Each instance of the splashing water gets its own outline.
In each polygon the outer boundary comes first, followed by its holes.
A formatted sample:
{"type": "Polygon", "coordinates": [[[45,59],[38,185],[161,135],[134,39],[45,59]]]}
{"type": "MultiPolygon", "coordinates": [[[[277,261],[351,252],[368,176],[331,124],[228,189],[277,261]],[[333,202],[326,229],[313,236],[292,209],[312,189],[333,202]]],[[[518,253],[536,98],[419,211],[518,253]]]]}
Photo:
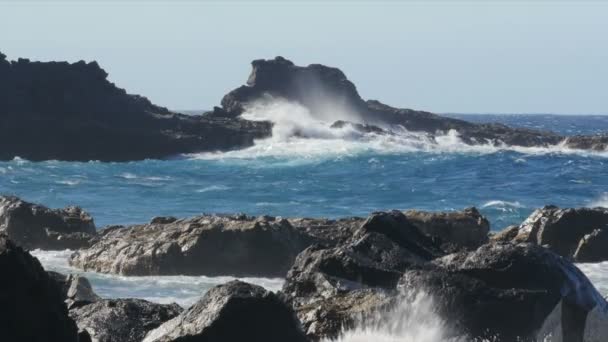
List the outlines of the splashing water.
{"type": "Polygon", "coordinates": [[[416,291],[404,295],[398,304],[387,312],[381,312],[358,318],[353,329],[347,330],[336,340],[326,340],[322,342],[367,342],[371,341],[378,342],[466,342],[471,340],[461,336],[456,336],[455,331],[438,315],[432,296],[423,291],[416,291]]]}
{"type": "MultiPolygon", "coordinates": [[[[356,113],[347,111],[338,105],[329,108],[338,108],[333,111],[327,110],[320,113],[312,112],[307,108],[295,102],[291,102],[284,99],[268,97],[248,105],[241,117],[254,121],[269,121],[273,123],[272,136],[266,139],[257,140],[251,148],[223,153],[201,153],[188,155],[190,158],[207,160],[226,159],[252,159],[261,157],[298,158],[304,159],[333,158],[337,156],[351,156],[363,153],[395,154],[416,152],[437,153],[464,153],[489,154],[504,151],[512,151],[529,155],[557,154],[608,157],[608,151],[585,151],[568,148],[562,143],[545,147],[524,147],[490,143],[475,145],[470,145],[463,142],[457,131],[452,130],[433,136],[426,133],[409,131],[400,126],[385,126],[386,134],[374,132],[361,132],[352,125],[348,124],[332,128],[333,123],[338,120],[361,124],[362,122],[356,113]]],[[[518,161],[525,162],[525,158],[518,161]]]]}

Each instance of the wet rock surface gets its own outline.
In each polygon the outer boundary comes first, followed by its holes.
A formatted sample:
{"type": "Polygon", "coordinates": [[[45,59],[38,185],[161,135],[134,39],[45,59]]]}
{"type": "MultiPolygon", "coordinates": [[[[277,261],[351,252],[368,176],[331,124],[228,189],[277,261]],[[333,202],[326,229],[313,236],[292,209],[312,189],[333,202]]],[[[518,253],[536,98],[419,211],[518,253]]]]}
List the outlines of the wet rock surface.
{"type": "Polygon", "coordinates": [[[68,315],[67,309],[64,303],[60,287],[44,270],[38,261],[28,253],[8,239],[6,235],[0,234],[0,270],[3,274],[0,284],[0,320],[2,324],[0,331],[0,339],[7,342],[28,341],[54,341],[77,342],[79,338],[76,324],[68,315]]]}
{"type": "Polygon", "coordinates": [[[62,209],[50,209],[41,205],[33,204],[12,196],[0,196],[0,232],[5,234],[16,243],[26,249],[43,249],[50,250],[77,249],[88,245],[96,233],[95,225],[92,217],[79,207],[73,206],[62,209]]]}
{"type": "Polygon", "coordinates": [[[234,281],[215,287],[206,293],[201,300],[178,316],[162,325],[158,328],[148,333],[143,342],[196,341],[265,341],[272,342],[295,341],[306,341],[299,324],[292,311],[278,296],[257,286],[238,281],[234,281]]]}

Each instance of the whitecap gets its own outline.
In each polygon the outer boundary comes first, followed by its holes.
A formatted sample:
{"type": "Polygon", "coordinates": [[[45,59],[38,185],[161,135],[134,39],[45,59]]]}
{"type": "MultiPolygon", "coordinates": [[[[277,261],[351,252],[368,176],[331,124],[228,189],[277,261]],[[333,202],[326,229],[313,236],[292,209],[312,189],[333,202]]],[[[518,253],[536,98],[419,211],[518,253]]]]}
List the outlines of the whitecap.
{"type": "Polygon", "coordinates": [[[54,183],[58,184],[70,186],[74,186],[80,184],[81,181],[80,180],[68,179],[67,180],[63,180],[57,181],[54,183]]]}
{"type": "Polygon", "coordinates": [[[608,208],[608,193],[604,193],[597,199],[591,202],[588,206],[591,207],[601,207],[608,208]]]}
{"type": "Polygon", "coordinates": [[[481,208],[494,208],[503,211],[512,211],[515,209],[524,208],[524,207],[520,202],[516,201],[512,202],[500,200],[491,200],[481,205],[481,208]]]}
{"type": "MultiPolygon", "coordinates": [[[[358,130],[352,125],[347,124],[337,128],[330,127],[335,120],[341,120],[362,123],[357,114],[345,112],[342,108],[336,112],[313,113],[300,104],[280,99],[266,99],[248,105],[242,117],[246,119],[256,121],[271,121],[273,125],[271,137],[254,141],[254,145],[248,148],[221,153],[201,153],[185,155],[189,158],[207,160],[253,160],[263,157],[268,157],[295,160],[306,163],[367,153],[382,154],[398,154],[418,152],[433,153],[460,153],[489,154],[507,151],[517,152],[525,155],[570,154],[599,157],[608,157],[608,151],[603,152],[578,150],[567,147],[564,141],[555,145],[544,147],[528,147],[512,146],[499,142],[489,140],[477,145],[469,145],[464,142],[457,131],[439,132],[433,136],[427,133],[409,131],[400,126],[386,126],[382,127],[390,134],[380,134],[373,132],[365,133],[358,130]]],[[[525,158],[517,158],[515,163],[525,163],[525,158]]]]}
{"type": "Polygon", "coordinates": [[[232,188],[224,185],[213,185],[211,186],[206,187],[196,190],[196,192],[201,193],[219,191],[224,191],[229,190],[232,188]]]}
{"type": "Polygon", "coordinates": [[[131,173],[126,172],[119,175],[118,176],[125,179],[137,179],[138,177],[138,176],[132,173],[131,173]]]}

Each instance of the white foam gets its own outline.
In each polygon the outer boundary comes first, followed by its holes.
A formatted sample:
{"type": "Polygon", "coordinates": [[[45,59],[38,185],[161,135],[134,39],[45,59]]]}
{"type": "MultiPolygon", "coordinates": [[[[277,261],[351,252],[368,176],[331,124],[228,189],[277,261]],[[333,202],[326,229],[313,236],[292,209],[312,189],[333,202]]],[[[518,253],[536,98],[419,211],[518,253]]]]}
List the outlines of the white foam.
{"type": "Polygon", "coordinates": [[[119,175],[118,176],[125,179],[137,179],[138,177],[138,176],[132,173],[131,173],[126,172],[119,175]]]}
{"type": "Polygon", "coordinates": [[[520,202],[516,201],[512,202],[499,200],[492,200],[485,203],[480,207],[483,208],[492,208],[497,209],[504,212],[511,212],[515,210],[516,209],[524,208],[524,207],[520,202]]]}
{"type": "Polygon", "coordinates": [[[608,193],[604,193],[597,199],[593,201],[589,204],[589,207],[601,207],[608,208],[608,193]]]}
{"type": "MultiPolygon", "coordinates": [[[[367,342],[371,341],[378,342],[465,342],[469,340],[465,337],[458,336],[437,313],[433,298],[424,292],[419,291],[405,296],[395,307],[387,312],[380,312],[358,318],[353,329],[345,331],[335,342],[367,342]]],[[[323,340],[328,342],[331,340],[323,340]]]]}
{"type": "Polygon", "coordinates": [[[209,192],[222,191],[230,190],[231,188],[227,186],[223,185],[214,185],[206,187],[196,190],[196,192],[201,193],[209,192]]]}
{"type": "MultiPolygon", "coordinates": [[[[473,145],[465,144],[454,129],[434,137],[426,133],[406,131],[402,126],[383,127],[394,134],[361,133],[348,124],[338,128],[331,128],[332,123],[338,120],[360,122],[358,115],[346,113],[342,108],[332,115],[326,113],[312,113],[305,107],[299,104],[280,99],[267,98],[249,105],[241,117],[255,121],[269,121],[273,122],[272,137],[258,141],[250,148],[222,153],[203,153],[188,155],[192,158],[209,160],[224,159],[255,159],[261,157],[296,158],[306,160],[315,160],[319,158],[331,158],[371,152],[378,154],[395,154],[415,152],[442,153],[466,153],[487,154],[505,151],[513,151],[528,155],[557,154],[574,154],[592,156],[608,157],[608,151],[600,152],[578,150],[569,148],[563,143],[547,147],[521,147],[502,144],[493,144],[489,141],[485,144],[473,145]]],[[[525,159],[519,158],[515,162],[525,162],[525,159]]]]}
{"type": "Polygon", "coordinates": [[[62,180],[55,182],[58,184],[64,185],[73,186],[80,184],[81,181],[79,180],[68,179],[66,180],[62,180]]]}
{"type": "MultiPolygon", "coordinates": [[[[216,277],[196,276],[124,276],[87,272],[71,267],[68,263],[68,258],[73,252],[69,250],[57,251],[49,251],[35,250],[30,253],[38,258],[45,269],[67,274],[72,273],[82,274],[90,280],[95,292],[104,298],[139,298],[163,304],[175,302],[184,307],[188,307],[198,301],[204,293],[214,286],[225,283],[238,278],[225,276],[216,277]]],[[[259,285],[271,291],[281,290],[284,280],[279,278],[267,278],[245,277],[240,279],[250,283],[259,285]]]]}

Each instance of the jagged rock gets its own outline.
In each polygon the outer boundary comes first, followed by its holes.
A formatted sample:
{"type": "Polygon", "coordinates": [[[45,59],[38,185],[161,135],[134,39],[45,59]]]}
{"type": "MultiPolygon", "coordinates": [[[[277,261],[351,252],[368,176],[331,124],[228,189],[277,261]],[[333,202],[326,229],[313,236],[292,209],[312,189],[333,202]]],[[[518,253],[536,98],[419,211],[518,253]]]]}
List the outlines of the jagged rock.
{"type": "Polygon", "coordinates": [[[238,119],[229,120],[203,116],[191,116],[173,113],[165,108],[154,105],[145,97],[130,95],[107,80],[108,75],[96,62],[86,63],[82,61],[70,64],[66,62],[34,62],[24,59],[8,62],[1,58],[0,63],[0,120],[0,160],[10,160],[17,156],[31,160],[87,160],[119,161],[169,157],[175,154],[234,149],[253,145],[253,139],[269,136],[271,128],[268,123],[247,121],[238,119]]]}
{"type": "Polygon", "coordinates": [[[70,260],[70,264],[85,270],[126,275],[169,275],[173,274],[254,276],[277,277],[284,276],[298,253],[312,243],[312,238],[296,230],[287,220],[270,217],[258,217],[240,216],[203,216],[179,220],[168,223],[154,223],[124,227],[115,227],[103,232],[94,244],[89,248],[80,250],[73,254],[70,260]]]}
{"type": "Polygon", "coordinates": [[[139,299],[101,299],[89,304],[70,309],[70,315],[76,322],[81,330],[86,331],[94,342],[140,342],[145,337],[146,333],[158,327],[165,322],[180,314],[182,310],[177,304],[165,305],[153,303],[139,299]]]}
{"type": "Polygon", "coordinates": [[[608,228],[604,229],[597,229],[586,235],[581,239],[577,248],[573,256],[577,262],[599,262],[608,260],[608,228]]]}
{"type": "Polygon", "coordinates": [[[64,300],[66,303],[69,310],[77,306],[81,306],[95,302],[101,299],[93,290],[91,285],[88,279],[82,276],[75,274],[64,275],[56,272],[48,271],[49,275],[58,283],[62,290],[64,300]]]}
{"type": "Polygon", "coordinates": [[[608,305],[586,277],[572,263],[544,248],[530,244],[490,243],[472,252],[463,252],[449,255],[435,260],[432,265],[408,270],[400,282],[400,289],[421,289],[430,292],[435,298],[440,312],[448,321],[452,322],[471,337],[492,338],[498,337],[500,341],[513,341],[519,339],[526,341],[536,340],[537,334],[543,325],[551,325],[558,328],[564,336],[571,336],[567,341],[581,341],[587,313],[595,309],[608,310],[608,305]],[[563,314],[556,316],[552,313],[559,304],[563,314]],[[545,322],[557,317],[557,321],[551,324],[545,322]]]}
{"type": "Polygon", "coordinates": [[[260,287],[237,281],[233,281],[226,284],[215,287],[208,291],[201,300],[175,318],[165,323],[158,328],[148,333],[143,342],[196,341],[220,341],[224,342],[249,341],[281,342],[290,341],[306,341],[292,310],[274,294],[260,287]]]}
{"type": "Polygon", "coordinates": [[[495,242],[509,242],[515,239],[516,237],[519,233],[519,226],[515,225],[511,225],[501,231],[495,233],[490,236],[490,241],[495,242]]]}
{"type": "Polygon", "coordinates": [[[567,137],[564,143],[571,148],[585,150],[590,150],[603,151],[608,150],[608,134],[604,134],[602,135],[583,136],[579,135],[575,136],[567,137]]]}
{"type": "Polygon", "coordinates": [[[294,228],[303,233],[312,237],[317,241],[329,246],[340,245],[346,242],[358,230],[361,225],[365,222],[366,218],[356,217],[335,219],[311,218],[289,218],[288,220],[294,228]]]}
{"type": "Polygon", "coordinates": [[[62,209],[50,209],[41,205],[33,204],[12,196],[0,196],[0,231],[8,235],[11,240],[26,249],[45,249],[50,250],[77,249],[88,245],[90,240],[96,233],[95,225],[92,217],[81,208],[73,206],[62,209]]]}
{"type": "MultiPolygon", "coordinates": [[[[597,229],[602,230],[608,229],[608,209],[604,208],[573,208],[561,209],[555,206],[547,206],[533,212],[519,227],[516,236],[511,239],[517,242],[528,242],[549,248],[556,253],[562,256],[572,258],[586,235],[591,234],[597,229]]],[[[505,232],[500,235],[511,237],[515,233],[510,228],[509,232],[505,232]]],[[[594,244],[602,244],[601,234],[597,234],[600,238],[596,239],[592,239],[594,244]]]]}
{"type": "Polygon", "coordinates": [[[74,322],[68,315],[67,308],[63,302],[61,290],[54,280],[45,272],[38,260],[10,241],[6,235],[0,234],[0,269],[3,274],[0,284],[0,320],[2,326],[0,340],[9,342],[30,341],[55,341],[78,342],[78,331],[74,322]]]}
{"type": "Polygon", "coordinates": [[[470,249],[474,249],[488,242],[488,234],[490,230],[490,224],[488,220],[480,214],[478,210],[474,208],[467,208],[460,212],[428,212],[412,210],[405,212],[406,218],[422,232],[427,235],[437,237],[441,239],[444,249],[449,250],[456,250],[461,248],[470,249]]]}

